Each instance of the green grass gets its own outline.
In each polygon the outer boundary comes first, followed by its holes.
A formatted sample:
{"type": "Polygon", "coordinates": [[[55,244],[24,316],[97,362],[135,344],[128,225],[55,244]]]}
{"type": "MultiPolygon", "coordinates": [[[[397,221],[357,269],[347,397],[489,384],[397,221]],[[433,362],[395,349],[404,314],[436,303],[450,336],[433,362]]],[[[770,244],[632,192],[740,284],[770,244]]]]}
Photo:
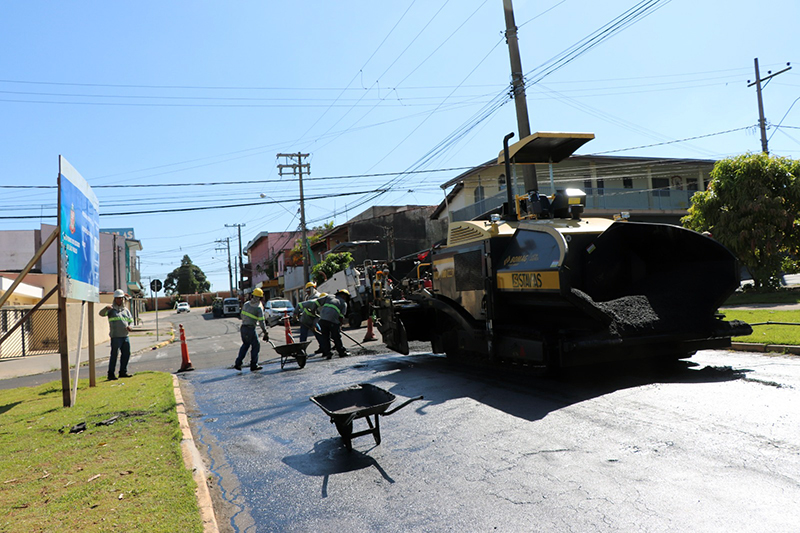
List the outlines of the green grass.
{"type": "Polygon", "coordinates": [[[761,293],[752,291],[748,291],[738,292],[732,295],[725,303],[723,307],[734,305],[765,304],[795,304],[800,303],[800,289],[795,288],[783,289],[772,292],[765,292],[761,293]]]}
{"type": "MultiPolygon", "coordinates": [[[[738,342],[748,342],[765,344],[788,345],[800,345],[800,326],[766,325],[755,325],[753,329],[753,334],[743,337],[737,337],[732,340],[738,342]]],[[[729,309],[723,309],[722,312],[728,320],[741,320],[750,324],[754,324],[767,322],[800,323],[800,310],[779,310],[761,309],[757,310],[729,309]]]]}
{"type": "Polygon", "coordinates": [[[76,407],[63,408],[60,381],[36,387],[0,391],[0,508],[5,510],[0,517],[0,531],[52,532],[69,531],[132,531],[175,532],[202,531],[191,472],[185,468],[180,449],[181,432],[178,425],[171,375],[144,371],[131,378],[114,381],[99,381],[97,387],[89,388],[87,379],[79,382],[76,407]],[[88,429],[81,433],[69,434],[70,427],[84,421],[88,429]],[[99,427],[97,423],[115,416],[120,418],[112,425],[99,427]]]}

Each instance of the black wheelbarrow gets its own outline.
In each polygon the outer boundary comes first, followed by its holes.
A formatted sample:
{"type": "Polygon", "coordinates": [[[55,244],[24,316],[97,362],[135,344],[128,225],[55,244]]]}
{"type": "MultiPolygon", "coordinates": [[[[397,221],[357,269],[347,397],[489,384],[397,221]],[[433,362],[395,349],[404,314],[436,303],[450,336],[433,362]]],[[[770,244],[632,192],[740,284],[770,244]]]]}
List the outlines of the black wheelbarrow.
{"type": "Polygon", "coordinates": [[[423,396],[411,398],[391,410],[387,411],[388,407],[397,399],[395,395],[374,385],[367,383],[363,383],[340,390],[326,393],[311,397],[310,400],[321,408],[330,418],[331,423],[334,423],[348,450],[352,450],[352,439],[361,436],[372,434],[377,446],[381,443],[379,416],[386,416],[390,415],[414,401],[423,399],[423,396]],[[353,420],[364,417],[370,428],[353,433],[353,420]]]}
{"type": "Polygon", "coordinates": [[[276,345],[269,341],[280,357],[281,370],[290,359],[294,359],[300,368],[304,368],[307,360],[306,347],[313,341],[309,341],[280,345],[276,345]]]}

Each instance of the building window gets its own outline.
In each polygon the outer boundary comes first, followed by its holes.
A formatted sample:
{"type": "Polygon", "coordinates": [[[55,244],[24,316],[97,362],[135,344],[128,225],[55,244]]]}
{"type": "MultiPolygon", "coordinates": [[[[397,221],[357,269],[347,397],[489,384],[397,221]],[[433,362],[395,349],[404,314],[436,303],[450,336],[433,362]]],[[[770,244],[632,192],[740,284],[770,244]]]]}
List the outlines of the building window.
{"type": "Polygon", "coordinates": [[[670,188],[670,180],[667,178],[652,178],[653,196],[662,196],[669,197],[670,195],[669,186],[670,188]]]}
{"type": "Polygon", "coordinates": [[[690,191],[698,191],[698,180],[695,178],[688,178],[687,181],[687,189],[690,191]]]}
{"type": "Polygon", "coordinates": [[[475,188],[474,193],[474,203],[478,203],[484,200],[485,197],[484,192],[484,187],[481,185],[479,185],[475,188]]]}
{"type": "Polygon", "coordinates": [[[500,174],[498,178],[498,191],[502,191],[506,189],[506,179],[504,174],[500,174]]]}
{"type": "Polygon", "coordinates": [[[633,189],[633,179],[628,177],[624,178],[623,179],[623,188],[628,189],[633,189]]]}
{"type": "Polygon", "coordinates": [[[597,194],[600,195],[604,195],[604,179],[597,179],[597,194]]]}
{"type": "Polygon", "coordinates": [[[584,179],[584,192],[588,195],[592,194],[592,183],[591,179],[584,179]]]}

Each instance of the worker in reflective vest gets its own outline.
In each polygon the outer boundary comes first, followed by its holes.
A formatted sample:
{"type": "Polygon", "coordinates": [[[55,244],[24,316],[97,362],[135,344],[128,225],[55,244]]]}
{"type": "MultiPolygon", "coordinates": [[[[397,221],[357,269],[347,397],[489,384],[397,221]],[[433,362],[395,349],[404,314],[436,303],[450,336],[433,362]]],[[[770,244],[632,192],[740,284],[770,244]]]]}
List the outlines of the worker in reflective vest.
{"type": "Polygon", "coordinates": [[[294,312],[295,319],[300,323],[300,342],[306,342],[309,331],[314,331],[316,322],[319,317],[320,299],[327,297],[327,293],[321,293],[318,298],[307,300],[299,303],[294,312]]]}
{"type": "Polygon", "coordinates": [[[319,339],[322,356],[327,359],[332,359],[331,339],[340,358],[350,355],[346,350],[342,344],[341,335],[341,323],[346,315],[347,307],[347,303],[350,299],[349,291],[345,289],[339,289],[335,295],[322,298],[318,300],[320,307],[319,313],[320,317],[318,323],[320,336],[319,339]]]}
{"type": "Polygon", "coordinates": [[[133,318],[131,313],[125,306],[125,292],[118,288],[114,293],[113,305],[107,306],[100,310],[99,315],[108,317],[111,349],[107,376],[109,380],[117,380],[115,372],[118,353],[121,353],[119,373],[119,377],[124,378],[133,376],[126,371],[130,357],[130,346],[128,334],[132,330],[133,318]]]}
{"type": "Polygon", "coordinates": [[[264,367],[258,365],[258,359],[260,348],[259,338],[256,332],[256,325],[260,326],[263,333],[263,340],[268,341],[269,337],[266,325],[264,311],[261,301],[264,292],[259,288],[255,288],[252,293],[250,300],[245,303],[241,310],[241,315],[242,323],[240,329],[242,344],[235,362],[234,368],[241,371],[243,362],[249,348],[251,352],[250,365],[250,371],[260,370],[264,367]]]}

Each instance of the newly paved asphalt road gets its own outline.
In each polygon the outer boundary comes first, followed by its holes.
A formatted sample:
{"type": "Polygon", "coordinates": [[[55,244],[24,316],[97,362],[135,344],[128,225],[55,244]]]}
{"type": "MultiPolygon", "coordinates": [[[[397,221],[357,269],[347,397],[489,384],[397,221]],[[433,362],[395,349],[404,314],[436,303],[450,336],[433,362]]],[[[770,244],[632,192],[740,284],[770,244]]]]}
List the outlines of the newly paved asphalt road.
{"type": "MultiPolygon", "coordinates": [[[[773,532],[795,531],[800,518],[800,357],[704,350],[672,372],[653,372],[645,365],[622,365],[603,371],[580,372],[561,378],[533,378],[513,373],[479,371],[449,364],[444,357],[423,353],[404,357],[385,352],[379,342],[367,344],[375,353],[325,361],[315,357],[301,370],[291,362],[281,371],[274,349],[264,346],[265,370],[255,373],[230,369],[239,345],[238,319],[215,319],[194,313],[170,319],[183,322],[195,371],[180,375],[197,443],[210,469],[219,522],[223,531],[403,531],[666,531],[722,531],[773,532]],[[369,435],[353,440],[354,450],[347,452],[334,425],[308,397],[363,382],[372,383],[402,398],[424,395],[424,399],[380,420],[383,440],[377,447],[369,435]]],[[[175,371],[180,365],[180,344],[176,344],[135,357],[131,369],[175,371]]],[[[282,344],[282,330],[272,328],[272,339],[282,344]]],[[[364,331],[349,333],[359,341],[364,331]]],[[[59,379],[44,374],[38,380],[59,379]]]]}
{"type": "MultiPolygon", "coordinates": [[[[221,523],[228,531],[421,531],[792,531],[800,521],[800,428],[796,422],[800,398],[800,359],[706,350],[674,371],[655,373],[643,365],[623,365],[607,372],[582,372],[558,380],[456,368],[443,357],[426,354],[403,356],[385,353],[322,361],[314,357],[303,370],[290,363],[283,371],[275,362],[259,373],[209,367],[182,376],[183,387],[193,399],[195,436],[214,477],[221,523]],[[356,438],[350,453],[324,411],[309,401],[310,396],[364,382],[372,383],[402,398],[424,395],[424,399],[380,420],[383,442],[377,447],[370,436],[356,438]]],[[[356,420],[356,429],[367,428],[363,420],[356,420]]]]}

